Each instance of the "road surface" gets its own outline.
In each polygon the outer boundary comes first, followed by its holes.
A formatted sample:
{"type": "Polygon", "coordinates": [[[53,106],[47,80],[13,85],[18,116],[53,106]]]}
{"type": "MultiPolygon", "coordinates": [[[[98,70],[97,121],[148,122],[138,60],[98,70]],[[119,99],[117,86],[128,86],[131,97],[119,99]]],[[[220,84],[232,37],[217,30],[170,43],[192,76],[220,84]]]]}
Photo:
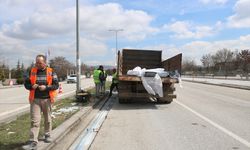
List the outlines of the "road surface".
{"type": "Polygon", "coordinates": [[[119,104],[117,100],[110,111],[106,119],[98,133],[90,148],[92,150],[118,150],[116,149],[123,150],[232,150],[236,149],[245,150],[250,149],[250,92],[246,90],[235,89],[224,87],[187,82],[183,82],[183,88],[180,88],[177,84],[177,100],[168,105],[164,104],[143,103],[139,102],[130,104],[119,104]]]}

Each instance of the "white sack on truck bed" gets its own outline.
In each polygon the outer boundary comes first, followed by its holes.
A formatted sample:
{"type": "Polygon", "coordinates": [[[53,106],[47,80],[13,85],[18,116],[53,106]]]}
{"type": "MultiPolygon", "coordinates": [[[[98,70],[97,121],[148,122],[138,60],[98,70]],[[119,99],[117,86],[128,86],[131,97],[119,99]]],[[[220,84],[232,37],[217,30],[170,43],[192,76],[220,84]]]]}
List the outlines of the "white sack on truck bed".
{"type": "Polygon", "coordinates": [[[148,93],[154,95],[154,97],[157,93],[159,97],[163,97],[163,87],[161,78],[156,72],[155,77],[146,77],[142,76],[141,79],[144,87],[148,93]]]}
{"type": "Polygon", "coordinates": [[[138,66],[136,67],[132,70],[128,70],[127,75],[131,75],[140,76],[138,77],[144,76],[145,72],[153,72],[157,73],[160,77],[165,77],[169,76],[169,72],[163,70],[165,69],[163,68],[147,69],[143,68],[142,70],[141,67],[138,66]]]}
{"type": "MultiPolygon", "coordinates": [[[[138,76],[141,77],[142,75],[142,71],[141,67],[138,66],[136,67],[132,70],[128,70],[127,74],[130,75],[138,76]]],[[[145,67],[144,70],[146,70],[145,67]]]]}
{"type": "Polygon", "coordinates": [[[145,75],[145,73],[151,72],[156,73],[161,77],[168,77],[178,79],[180,79],[180,75],[178,71],[179,70],[171,71],[165,71],[164,68],[147,69],[143,68],[143,69],[140,67],[138,66],[136,67],[132,70],[128,70],[127,73],[127,75],[131,75],[141,77],[145,75]]]}

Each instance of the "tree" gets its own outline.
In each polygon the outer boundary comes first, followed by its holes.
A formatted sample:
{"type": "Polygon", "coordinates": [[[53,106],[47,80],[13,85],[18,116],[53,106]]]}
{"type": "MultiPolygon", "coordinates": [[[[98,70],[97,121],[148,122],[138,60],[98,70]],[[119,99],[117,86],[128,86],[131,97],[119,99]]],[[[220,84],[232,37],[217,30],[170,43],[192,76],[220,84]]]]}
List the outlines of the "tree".
{"type": "Polygon", "coordinates": [[[30,67],[29,65],[26,70],[28,73],[31,69],[31,68],[35,66],[34,62],[33,61],[30,65],[30,67]]]}
{"type": "Polygon", "coordinates": [[[58,57],[54,57],[56,58],[50,60],[50,67],[54,69],[54,70],[57,74],[58,77],[61,81],[61,79],[65,79],[67,76],[68,71],[76,69],[75,68],[75,66],[67,60],[66,59],[65,57],[59,56],[58,57]]]}
{"type": "Polygon", "coordinates": [[[4,81],[8,76],[9,71],[9,67],[4,64],[6,63],[0,63],[0,81],[4,81]]]}
{"type": "Polygon", "coordinates": [[[23,63],[22,61],[21,70],[23,70],[24,72],[25,68],[23,63]]]}
{"type": "Polygon", "coordinates": [[[9,67],[8,67],[5,62],[5,58],[0,52],[0,81],[4,81],[8,76],[9,71],[9,67]]]}
{"type": "Polygon", "coordinates": [[[182,70],[183,74],[191,73],[194,74],[197,69],[197,66],[194,60],[189,58],[184,58],[182,62],[182,70]]]}
{"type": "Polygon", "coordinates": [[[84,74],[87,72],[90,72],[90,67],[87,65],[83,63],[81,63],[81,73],[84,74]]]}
{"type": "Polygon", "coordinates": [[[239,58],[241,63],[242,63],[242,69],[245,73],[248,80],[249,76],[248,75],[250,60],[250,50],[246,49],[247,50],[241,50],[241,51],[238,55],[239,58]]]}
{"type": "Polygon", "coordinates": [[[219,66],[219,72],[223,70],[224,71],[226,76],[228,75],[228,71],[229,67],[228,65],[230,61],[231,63],[233,60],[234,53],[232,51],[225,48],[224,49],[218,50],[214,56],[212,56],[213,62],[216,63],[214,64],[219,66]]]}
{"type": "Polygon", "coordinates": [[[21,66],[20,61],[19,59],[17,62],[16,68],[13,68],[11,71],[11,75],[12,73],[13,78],[17,79],[17,83],[19,84],[23,84],[24,82],[24,77],[23,79],[25,70],[23,63],[22,64],[21,66]]]}
{"type": "Polygon", "coordinates": [[[203,65],[206,69],[207,72],[210,72],[210,68],[213,64],[213,62],[212,55],[210,54],[206,54],[202,56],[201,61],[203,65]]]}
{"type": "Polygon", "coordinates": [[[18,60],[16,69],[15,74],[15,78],[17,78],[18,79],[23,77],[23,70],[21,69],[20,60],[18,60]]]}

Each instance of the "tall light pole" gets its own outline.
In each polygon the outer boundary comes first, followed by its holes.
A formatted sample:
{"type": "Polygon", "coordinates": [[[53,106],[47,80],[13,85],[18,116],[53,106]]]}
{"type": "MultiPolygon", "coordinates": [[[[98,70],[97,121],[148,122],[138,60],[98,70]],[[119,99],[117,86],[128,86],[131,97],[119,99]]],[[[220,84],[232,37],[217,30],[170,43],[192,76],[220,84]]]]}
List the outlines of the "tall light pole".
{"type": "Polygon", "coordinates": [[[77,80],[76,89],[76,93],[80,92],[81,88],[81,82],[80,78],[81,74],[81,66],[80,68],[81,62],[79,56],[79,5],[78,0],[76,0],[76,56],[77,72],[77,80]]]}
{"type": "Polygon", "coordinates": [[[118,32],[123,31],[123,29],[111,29],[108,31],[115,32],[116,42],[116,60],[115,64],[116,64],[118,59],[117,58],[118,46],[117,42],[117,38],[118,32]]]}

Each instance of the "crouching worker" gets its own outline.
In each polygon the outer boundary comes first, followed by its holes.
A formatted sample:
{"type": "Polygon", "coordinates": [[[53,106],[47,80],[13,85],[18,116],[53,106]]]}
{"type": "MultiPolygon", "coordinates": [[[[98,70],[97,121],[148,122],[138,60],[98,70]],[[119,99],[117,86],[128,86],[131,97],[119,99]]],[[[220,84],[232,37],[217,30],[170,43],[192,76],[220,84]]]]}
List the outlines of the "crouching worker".
{"type": "Polygon", "coordinates": [[[52,68],[47,67],[46,62],[46,57],[43,55],[38,55],[37,54],[35,67],[31,68],[31,70],[29,74],[25,80],[25,84],[24,85],[26,89],[30,91],[29,97],[30,107],[31,124],[30,133],[30,149],[37,149],[38,139],[39,129],[40,131],[41,111],[43,114],[44,118],[44,122],[45,136],[44,134],[45,140],[43,141],[48,143],[51,142],[51,135],[50,135],[52,128],[52,118],[51,120],[52,104],[54,103],[57,90],[59,86],[58,81],[57,75],[56,74],[52,69],[52,68]]]}
{"type": "Polygon", "coordinates": [[[110,91],[109,96],[110,98],[112,96],[112,92],[115,86],[117,91],[118,91],[118,82],[119,84],[118,79],[118,75],[115,68],[114,70],[113,68],[112,73],[113,73],[112,76],[112,83],[110,87],[110,91]]]}

